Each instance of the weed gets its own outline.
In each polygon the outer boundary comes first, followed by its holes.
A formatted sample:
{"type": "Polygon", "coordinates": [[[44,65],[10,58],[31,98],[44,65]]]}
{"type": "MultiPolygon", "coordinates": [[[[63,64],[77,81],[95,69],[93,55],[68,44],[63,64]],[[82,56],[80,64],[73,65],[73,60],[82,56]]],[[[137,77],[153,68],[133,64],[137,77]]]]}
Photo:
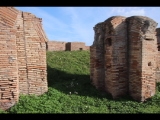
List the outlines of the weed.
{"type": "Polygon", "coordinates": [[[114,100],[108,95],[99,91],[94,87],[90,84],[89,69],[89,61],[90,55],[89,51],[67,51],[65,52],[47,52],[47,61],[48,81],[49,87],[48,91],[44,94],[39,96],[29,95],[20,95],[19,102],[7,111],[0,110],[0,113],[160,113],[160,83],[157,83],[157,91],[155,96],[143,103],[139,103],[127,97],[122,98],[118,100],[114,100]]]}

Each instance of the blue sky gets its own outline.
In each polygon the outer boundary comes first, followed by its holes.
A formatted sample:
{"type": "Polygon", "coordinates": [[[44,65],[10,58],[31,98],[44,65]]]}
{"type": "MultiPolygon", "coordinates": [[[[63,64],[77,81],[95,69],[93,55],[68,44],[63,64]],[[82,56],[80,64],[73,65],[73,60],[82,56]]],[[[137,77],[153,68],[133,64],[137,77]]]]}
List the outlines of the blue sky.
{"type": "Polygon", "coordinates": [[[149,17],[156,21],[158,23],[159,23],[157,27],[160,27],[160,14],[159,16],[160,7],[14,7],[25,12],[29,12],[32,13],[38,17],[43,19],[42,20],[43,27],[49,40],[72,42],[74,41],[81,42],[85,42],[87,46],[88,45],[92,45],[94,38],[94,32],[93,28],[97,23],[102,22],[109,18],[109,17],[118,15],[119,16],[123,16],[127,17],[135,15],[140,15],[149,17]]]}

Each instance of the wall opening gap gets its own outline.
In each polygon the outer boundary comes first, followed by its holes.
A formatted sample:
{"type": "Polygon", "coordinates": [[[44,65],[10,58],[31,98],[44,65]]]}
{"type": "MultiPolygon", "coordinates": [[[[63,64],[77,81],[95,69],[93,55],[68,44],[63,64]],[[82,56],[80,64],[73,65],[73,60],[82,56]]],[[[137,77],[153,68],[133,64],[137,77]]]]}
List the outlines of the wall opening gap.
{"type": "Polygon", "coordinates": [[[113,45],[112,44],[112,39],[111,38],[107,38],[108,47],[109,46],[113,45]]]}
{"type": "Polygon", "coordinates": [[[151,66],[152,65],[151,62],[148,62],[148,66],[151,66]]]}

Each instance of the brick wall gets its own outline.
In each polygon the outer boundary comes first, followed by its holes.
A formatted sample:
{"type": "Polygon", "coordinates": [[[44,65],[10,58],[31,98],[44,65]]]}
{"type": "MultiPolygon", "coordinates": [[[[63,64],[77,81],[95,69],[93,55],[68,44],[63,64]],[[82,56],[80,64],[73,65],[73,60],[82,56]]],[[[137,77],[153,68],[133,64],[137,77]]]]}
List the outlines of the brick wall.
{"type": "Polygon", "coordinates": [[[70,42],[56,41],[48,41],[47,44],[47,50],[50,51],[67,51],[82,50],[89,50],[90,47],[89,46],[85,46],[85,43],[81,42],[70,42]]]}
{"type": "Polygon", "coordinates": [[[157,61],[156,74],[156,81],[159,82],[160,82],[160,28],[158,28],[156,29],[157,43],[158,54],[157,57],[157,61]]]}
{"type": "Polygon", "coordinates": [[[155,94],[155,83],[156,85],[155,76],[156,61],[157,51],[157,39],[155,35],[155,31],[157,24],[155,21],[147,17],[138,16],[128,17],[128,33],[129,39],[128,37],[129,45],[129,92],[132,97],[136,100],[140,101],[144,101],[145,99],[149,98],[155,94]]]}
{"type": "Polygon", "coordinates": [[[19,96],[18,92],[19,94],[18,83],[19,85],[18,76],[18,71],[17,58],[16,39],[16,29],[15,25],[18,12],[16,9],[13,9],[9,7],[8,8],[4,7],[0,7],[0,108],[5,109],[7,109],[12,106],[18,101],[19,96]]]}
{"type": "Polygon", "coordinates": [[[112,98],[116,98],[127,93],[127,79],[126,72],[127,74],[126,51],[127,48],[126,43],[126,23],[124,22],[125,18],[120,16],[118,17],[112,17],[108,19],[103,23],[101,23],[97,24],[94,28],[95,32],[95,39],[92,47],[90,48],[91,52],[91,76],[93,84],[98,88],[104,89],[114,97],[112,98]],[[119,79],[118,81],[116,80],[119,79]]]}
{"type": "MultiPolygon", "coordinates": [[[[25,12],[22,12],[23,19],[24,23],[24,30],[25,36],[24,34],[25,45],[26,57],[27,65],[26,63],[27,71],[27,85],[28,93],[26,94],[34,94],[38,95],[42,94],[47,91],[47,80],[46,75],[47,77],[46,69],[47,71],[46,64],[46,39],[42,30],[41,25],[41,19],[35,17],[33,14],[25,12]]],[[[23,89],[22,92],[23,94],[23,89]]],[[[23,86],[23,83],[22,84],[23,86]]]]}
{"type": "Polygon", "coordinates": [[[50,51],[65,51],[66,49],[66,42],[60,41],[48,41],[47,44],[47,50],[50,51]]]}
{"type": "Polygon", "coordinates": [[[157,24],[155,21],[147,17],[139,16],[134,16],[127,18],[120,16],[111,17],[105,21],[98,24],[94,27],[95,32],[95,36],[93,44],[90,48],[90,77],[92,82],[94,86],[98,89],[104,88],[107,93],[111,94],[113,98],[118,98],[129,93],[132,98],[138,101],[143,101],[148,98],[149,98],[155,94],[156,73],[157,49],[157,39],[155,35],[155,31],[157,24]]]}
{"type": "Polygon", "coordinates": [[[104,85],[105,87],[105,83],[104,79],[105,77],[104,68],[104,47],[103,40],[104,36],[103,29],[103,23],[98,23],[94,28],[95,34],[94,38],[95,38],[93,45],[90,48],[90,54],[91,52],[90,59],[90,74],[91,80],[93,85],[96,86],[97,89],[103,90],[105,89],[104,85]]]}
{"type": "Polygon", "coordinates": [[[71,51],[80,50],[85,50],[85,43],[81,42],[70,42],[70,45],[71,49],[70,47],[71,51]]]}
{"type": "Polygon", "coordinates": [[[38,95],[42,94],[48,90],[47,83],[47,77],[46,54],[46,45],[47,39],[42,27],[41,20],[32,14],[30,13],[19,11],[12,7],[0,7],[0,21],[1,29],[0,27],[1,32],[0,37],[0,47],[1,45],[0,52],[1,59],[0,68],[0,104],[0,108],[3,109],[7,109],[13,105],[17,102],[19,97],[19,93],[26,94],[34,94],[38,95]],[[5,16],[5,13],[7,13],[7,16],[5,16]]]}
{"type": "Polygon", "coordinates": [[[106,68],[105,77],[105,85],[108,91],[112,94],[113,98],[118,98],[119,96],[126,95],[127,91],[127,75],[126,50],[127,49],[126,42],[126,36],[127,32],[126,27],[126,23],[124,22],[125,18],[121,16],[115,16],[117,17],[112,17],[108,19],[104,22],[106,28],[105,33],[104,41],[105,57],[105,70],[106,68]]]}
{"type": "Polygon", "coordinates": [[[26,63],[27,65],[26,56],[25,40],[24,37],[24,26],[23,22],[24,23],[22,15],[22,13],[20,10],[19,12],[16,23],[17,33],[16,31],[16,36],[17,52],[18,67],[19,83],[19,92],[22,93],[22,91],[27,94],[28,93],[27,82],[27,68],[26,63]]]}
{"type": "Polygon", "coordinates": [[[86,46],[85,45],[84,50],[90,50],[90,46],[86,46]]]}

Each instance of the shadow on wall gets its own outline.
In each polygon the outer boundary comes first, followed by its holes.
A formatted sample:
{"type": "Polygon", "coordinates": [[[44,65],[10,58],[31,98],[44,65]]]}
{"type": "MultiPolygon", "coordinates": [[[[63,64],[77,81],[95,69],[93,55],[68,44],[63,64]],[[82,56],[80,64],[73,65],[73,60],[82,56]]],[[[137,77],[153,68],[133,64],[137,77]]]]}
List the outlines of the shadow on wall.
{"type": "MultiPolygon", "coordinates": [[[[106,98],[109,100],[113,100],[112,97],[104,92],[98,90],[91,84],[90,77],[89,75],[70,74],[69,74],[63,71],[53,68],[52,68],[48,65],[47,64],[48,77],[47,75],[48,81],[48,87],[51,87],[58,90],[58,91],[62,92],[66,94],[76,94],[80,96],[85,96],[97,98],[101,99],[106,98]]],[[[117,100],[125,101],[132,100],[129,96],[126,96],[117,100]]]]}

